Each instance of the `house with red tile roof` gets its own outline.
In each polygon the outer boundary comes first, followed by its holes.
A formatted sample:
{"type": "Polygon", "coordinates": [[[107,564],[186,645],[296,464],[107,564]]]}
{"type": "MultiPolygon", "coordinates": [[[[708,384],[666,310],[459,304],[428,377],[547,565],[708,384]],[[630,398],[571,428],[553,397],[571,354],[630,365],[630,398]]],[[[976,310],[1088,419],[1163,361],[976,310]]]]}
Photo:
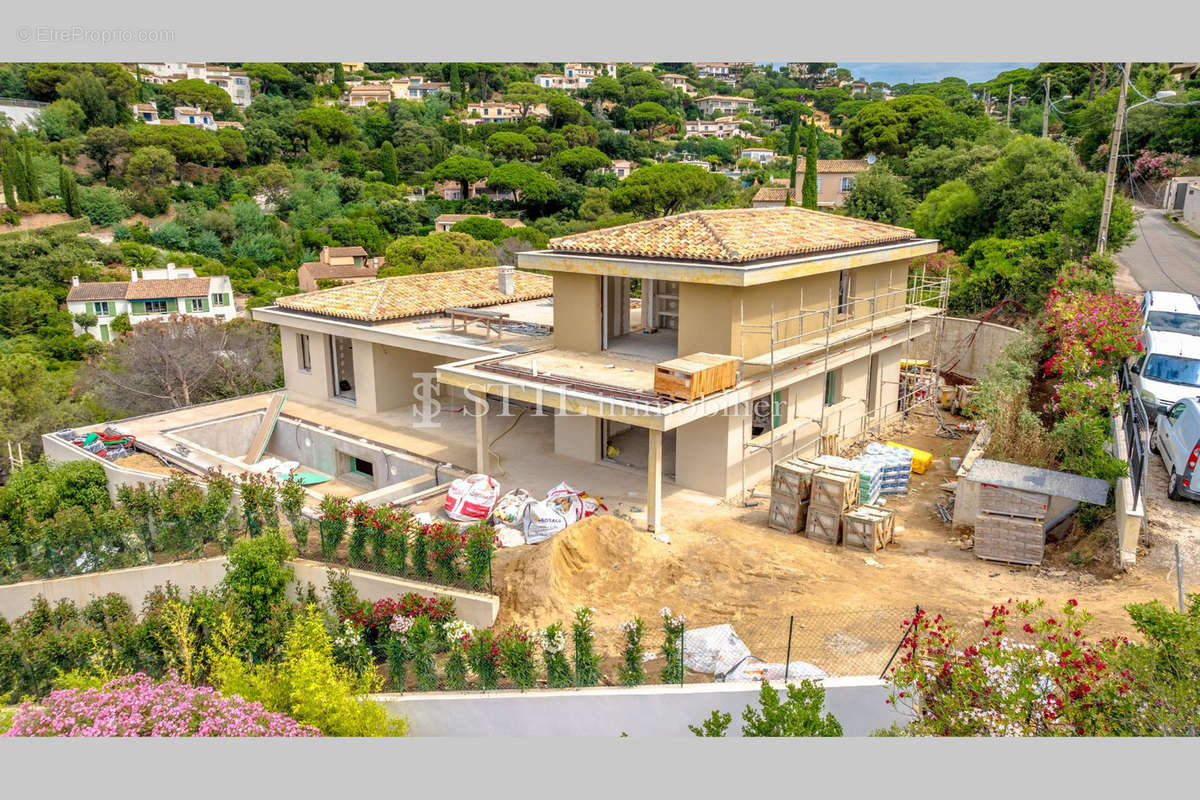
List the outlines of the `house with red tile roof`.
{"type": "Polygon", "coordinates": [[[236,316],[231,283],[228,276],[196,276],[192,268],[179,268],[169,263],[165,269],[146,269],[139,275],[138,269],[130,269],[130,281],[82,282],[74,275],[66,300],[67,309],[72,315],[93,314],[97,322],[86,330],[74,322],[75,334],[87,333],[102,342],[108,342],[115,336],[111,328],[113,319],[126,313],[131,324],[163,319],[176,314],[204,317],[227,321],[236,316]]]}

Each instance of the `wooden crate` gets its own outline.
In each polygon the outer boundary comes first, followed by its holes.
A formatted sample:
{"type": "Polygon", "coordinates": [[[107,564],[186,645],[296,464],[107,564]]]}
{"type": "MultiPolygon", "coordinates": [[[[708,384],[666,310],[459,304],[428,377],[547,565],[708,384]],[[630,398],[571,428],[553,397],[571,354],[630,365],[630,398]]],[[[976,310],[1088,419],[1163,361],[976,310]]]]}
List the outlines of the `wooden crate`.
{"type": "Polygon", "coordinates": [[[776,464],[774,468],[771,493],[773,498],[778,497],[794,501],[806,501],[810,496],[812,477],[821,468],[817,465],[797,460],[788,460],[776,464]]]}
{"type": "Polygon", "coordinates": [[[1040,520],[1046,517],[1050,497],[1046,494],[980,483],[979,511],[992,514],[1014,516],[1040,520]]]}
{"type": "Polygon", "coordinates": [[[795,501],[773,495],[770,504],[767,524],[770,528],[788,533],[799,533],[804,527],[809,506],[808,501],[795,501]]]}
{"type": "Polygon", "coordinates": [[[685,402],[689,402],[736,386],[739,359],[733,356],[704,353],[696,353],[691,355],[660,363],[655,366],[654,390],[657,395],[685,402]]]}
{"type": "Polygon", "coordinates": [[[858,504],[859,486],[859,476],[857,472],[827,466],[813,476],[812,482],[811,499],[812,504],[826,510],[841,512],[854,507],[858,504]]]}
{"type": "Polygon", "coordinates": [[[976,556],[982,559],[1028,565],[1040,564],[1044,557],[1044,534],[1042,521],[1027,518],[979,513],[976,519],[973,550],[976,556]]]}
{"type": "Polygon", "coordinates": [[[894,538],[894,513],[874,506],[863,506],[842,515],[843,545],[848,548],[860,549],[872,552],[880,550],[894,538]]]}
{"type": "Polygon", "coordinates": [[[832,545],[840,544],[842,529],[842,515],[840,511],[831,511],[810,505],[807,514],[805,524],[805,531],[807,538],[832,545]]]}

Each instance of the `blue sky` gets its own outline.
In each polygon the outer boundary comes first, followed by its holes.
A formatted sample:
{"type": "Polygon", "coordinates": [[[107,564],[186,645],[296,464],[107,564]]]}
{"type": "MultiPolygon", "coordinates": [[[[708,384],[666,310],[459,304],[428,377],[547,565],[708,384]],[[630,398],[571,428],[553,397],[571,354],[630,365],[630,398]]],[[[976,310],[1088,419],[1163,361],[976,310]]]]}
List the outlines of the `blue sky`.
{"type": "Polygon", "coordinates": [[[1024,63],[1014,62],[917,62],[913,63],[891,62],[839,62],[839,67],[850,69],[856,78],[860,77],[868,81],[883,81],[889,84],[908,82],[938,81],[947,76],[961,77],[969,83],[989,80],[1001,72],[1021,67],[1035,67],[1037,62],[1024,63]]]}

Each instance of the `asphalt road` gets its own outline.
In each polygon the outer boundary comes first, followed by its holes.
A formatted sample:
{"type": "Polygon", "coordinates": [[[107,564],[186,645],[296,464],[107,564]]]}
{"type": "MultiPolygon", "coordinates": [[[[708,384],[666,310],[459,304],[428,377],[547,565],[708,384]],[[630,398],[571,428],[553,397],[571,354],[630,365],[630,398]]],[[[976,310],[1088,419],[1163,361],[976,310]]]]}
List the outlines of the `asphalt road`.
{"type": "Polygon", "coordinates": [[[1200,239],[1168,222],[1159,208],[1143,208],[1143,216],[1135,226],[1136,241],[1114,255],[1116,259],[1125,267],[1142,291],[1154,290],[1179,291],[1200,295],[1200,239]]]}

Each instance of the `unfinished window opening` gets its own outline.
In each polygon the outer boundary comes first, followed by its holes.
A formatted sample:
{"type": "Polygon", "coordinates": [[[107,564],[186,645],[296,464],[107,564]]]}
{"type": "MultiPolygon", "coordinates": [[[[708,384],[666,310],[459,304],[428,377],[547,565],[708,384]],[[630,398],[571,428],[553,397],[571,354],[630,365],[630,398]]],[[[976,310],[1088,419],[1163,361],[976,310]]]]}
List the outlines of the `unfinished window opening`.
{"type": "Polygon", "coordinates": [[[355,401],[355,383],[352,340],[344,337],[332,336],[330,345],[332,357],[331,361],[334,396],[351,402],[355,401]]]}
{"type": "Polygon", "coordinates": [[[602,349],[659,362],[677,357],[678,283],[649,280],[641,281],[615,276],[603,276],[602,281],[602,349]]]}
{"type": "Polygon", "coordinates": [[[830,371],[826,373],[825,388],[825,406],[831,406],[840,402],[842,389],[841,374],[841,369],[830,371]]]}
{"type": "Polygon", "coordinates": [[[374,479],[374,465],[371,461],[357,457],[350,457],[349,471],[352,473],[362,477],[374,479]]]}
{"type": "Polygon", "coordinates": [[[773,403],[770,396],[763,396],[754,400],[752,407],[751,436],[756,437],[781,426],[787,417],[785,400],[783,391],[775,391],[773,403]]]}
{"type": "Polygon", "coordinates": [[[852,292],[852,275],[850,270],[841,270],[839,277],[838,300],[838,307],[837,312],[839,316],[848,316],[852,314],[851,294],[852,292]]]}
{"type": "Polygon", "coordinates": [[[297,347],[299,355],[300,369],[305,372],[311,372],[311,356],[309,335],[305,334],[297,334],[297,347]]]}
{"type": "MultiPolygon", "coordinates": [[[[601,420],[601,432],[603,444],[602,461],[642,471],[648,470],[649,452],[649,433],[647,429],[612,420],[601,420]]],[[[676,471],[675,451],[676,445],[676,430],[664,432],[662,442],[662,468],[664,479],[674,480],[676,471]]]]}

